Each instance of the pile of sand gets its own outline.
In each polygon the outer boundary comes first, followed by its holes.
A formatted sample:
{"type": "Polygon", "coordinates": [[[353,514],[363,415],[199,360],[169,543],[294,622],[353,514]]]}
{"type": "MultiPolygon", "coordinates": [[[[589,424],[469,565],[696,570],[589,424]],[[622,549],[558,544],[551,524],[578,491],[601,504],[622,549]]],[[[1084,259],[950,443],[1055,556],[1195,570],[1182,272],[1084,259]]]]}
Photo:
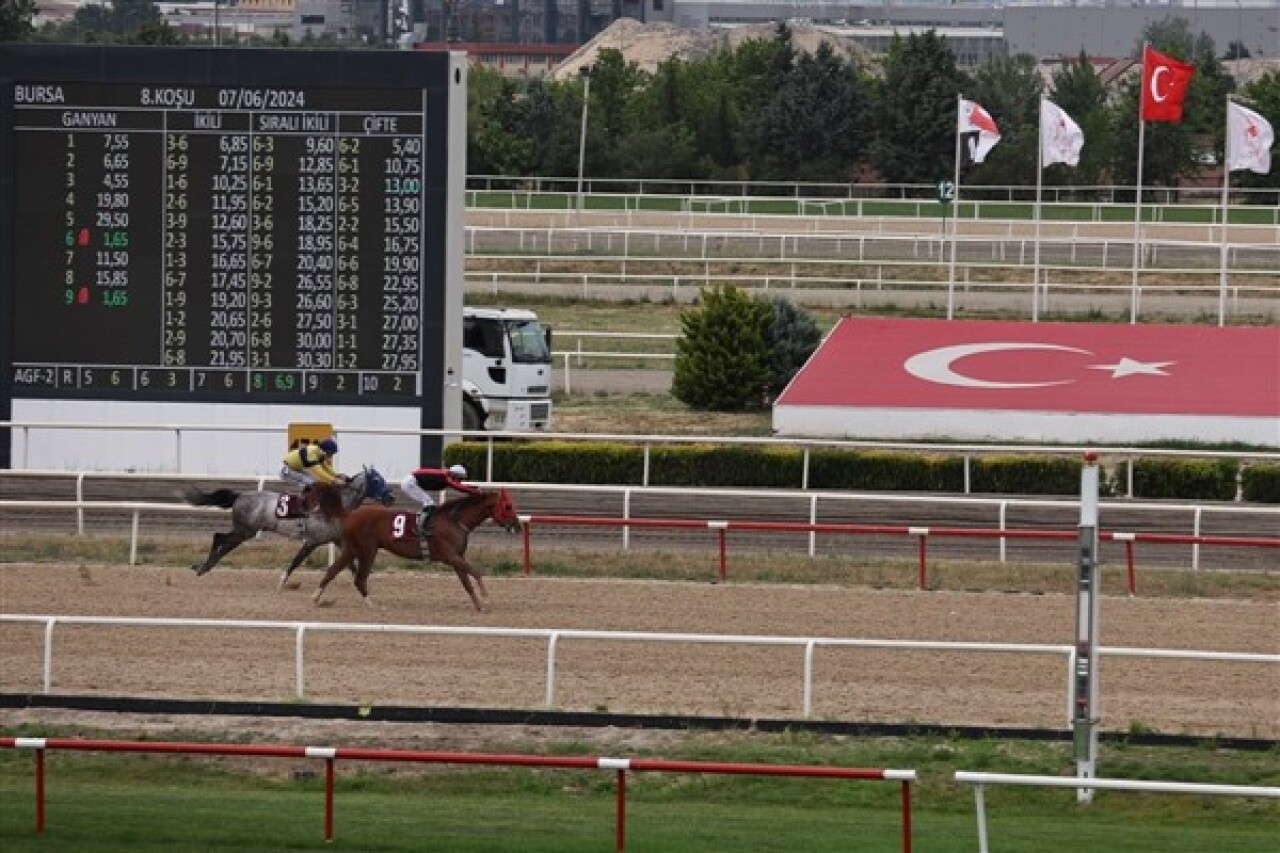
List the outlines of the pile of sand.
{"type": "MultiPolygon", "coordinates": [[[[620,51],[627,62],[635,63],[643,71],[654,72],[660,63],[672,57],[693,61],[706,58],[720,51],[734,49],[743,42],[751,39],[772,40],[778,25],[772,22],[728,28],[687,28],[664,22],[643,23],[631,18],[620,18],[572,54],[553,71],[551,76],[558,80],[576,78],[580,69],[597,63],[601,49],[612,49],[620,51]]],[[[799,52],[814,53],[822,42],[830,43],[837,56],[866,66],[871,56],[862,46],[808,24],[794,22],[790,24],[793,47],[799,52]]]]}

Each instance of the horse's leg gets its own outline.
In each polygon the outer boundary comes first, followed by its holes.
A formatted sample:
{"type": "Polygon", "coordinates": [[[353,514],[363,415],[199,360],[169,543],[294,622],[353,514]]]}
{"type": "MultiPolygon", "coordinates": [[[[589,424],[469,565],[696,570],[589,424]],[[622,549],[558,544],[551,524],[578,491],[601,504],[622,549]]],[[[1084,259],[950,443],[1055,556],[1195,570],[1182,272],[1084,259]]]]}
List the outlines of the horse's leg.
{"type": "Polygon", "coordinates": [[[466,560],[465,555],[467,547],[467,541],[465,536],[458,550],[458,556],[467,573],[473,578],[478,589],[480,596],[484,599],[488,599],[488,593],[484,582],[484,578],[482,573],[476,569],[466,560]]]}
{"type": "Polygon", "coordinates": [[[343,569],[349,565],[356,556],[353,543],[344,543],[339,555],[333,564],[329,566],[317,589],[312,598],[314,604],[319,604],[328,585],[343,569]]]}
{"type": "Polygon", "coordinates": [[[203,574],[212,568],[216,561],[215,554],[225,534],[214,532],[209,551],[203,563],[194,563],[190,567],[198,576],[203,574]]]}
{"type": "Polygon", "coordinates": [[[353,568],[353,583],[362,597],[367,607],[373,608],[374,605],[370,597],[368,583],[377,551],[375,547],[370,552],[361,554],[357,561],[357,566],[353,568]]]}
{"type": "Polygon", "coordinates": [[[443,562],[453,567],[464,589],[470,598],[476,610],[481,612],[485,609],[483,601],[477,594],[472,582],[474,576],[483,591],[483,583],[479,573],[468,563],[462,555],[454,553],[447,558],[439,558],[439,562],[443,562]]]}
{"type": "Polygon", "coordinates": [[[235,528],[227,533],[215,533],[208,557],[203,564],[195,565],[191,567],[199,577],[209,571],[224,557],[248,539],[250,535],[245,535],[239,528],[235,528]]]}
{"type": "Polygon", "coordinates": [[[303,545],[296,554],[290,564],[284,571],[279,582],[278,589],[281,590],[285,589],[287,583],[293,571],[299,567],[315,550],[320,545],[325,543],[317,542],[303,545]]]}

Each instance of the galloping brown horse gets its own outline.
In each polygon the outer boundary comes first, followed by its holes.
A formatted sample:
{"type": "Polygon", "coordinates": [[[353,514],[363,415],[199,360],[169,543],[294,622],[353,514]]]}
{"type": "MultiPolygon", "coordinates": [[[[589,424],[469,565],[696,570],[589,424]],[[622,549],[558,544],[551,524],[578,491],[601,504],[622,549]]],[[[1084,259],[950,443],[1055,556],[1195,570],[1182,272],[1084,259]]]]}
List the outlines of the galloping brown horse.
{"type": "Polygon", "coordinates": [[[319,604],[329,583],[345,568],[353,568],[355,587],[369,605],[368,579],[378,550],[383,549],[402,557],[443,563],[453,567],[476,609],[483,610],[482,598],[488,598],[481,573],[464,558],[470,532],[488,519],[512,532],[519,530],[519,521],[514,503],[506,489],[488,490],[451,501],[436,510],[432,519],[433,534],[425,539],[429,551],[424,554],[422,537],[417,529],[416,512],[395,510],[369,505],[354,508],[342,521],[342,546],[338,557],[328,569],[313,597],[315,603],[319,604]],[[472,578],[479,590],[479,597],[472,583],[472,578]]]}

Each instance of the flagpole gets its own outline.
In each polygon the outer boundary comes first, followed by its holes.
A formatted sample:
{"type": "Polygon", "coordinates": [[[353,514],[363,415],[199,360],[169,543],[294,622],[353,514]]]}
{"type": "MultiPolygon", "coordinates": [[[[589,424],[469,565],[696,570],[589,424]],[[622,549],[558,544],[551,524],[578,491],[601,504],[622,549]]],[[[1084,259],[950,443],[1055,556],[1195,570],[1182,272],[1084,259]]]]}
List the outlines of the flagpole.
{"type": "Polygon", "coordinates": [[[956,248],[958,221],[960,217],[960,174],[961,152],[960,118],[963,95],[958,93],[956,105],[954,170],[953,180],[954,184],[953,211],[951,227],[950,254],[948,284],[948,299],[947,318],[952,320],[954,312],[954,297],[956,262],[956,248]]]}
{"type": "Polygon", "coordinates": [[[1227,132],[1224,136],[1223,179],[1221,194],[1221,204],[1222,216],[1220,250],[1220,286],[1219,309],[1219,326],[1225,326],[1225,320],[1227,285],[1227,228],[1230,174],[1230,163],[1227,154],[1231,144],[1230,133],[1230,109],[1231,97],[1229,93],[1225,98],[1227,118],[1227,132]]]}
{"type": "MultiPolygon", "coordinates": [[[[1140,84],[1138,149],[1134,228],[1133,235],[1133,264],[1131,284],[1131,324],[1137,322],[1139,295],[1138,285],[1141,250],[1142,196],[1145,137],[1145,121],[1143,117],[1145,110],[1146,84],[1140,84]]],[[[1142,51],[1142,66],[1145,70],[1147,42],[1144,41],[1142,51]]]]}
{"type": "Polygon", "coordinates": [[[1041,217],[1043,162],[1044,136],[1044,103],[1045,99],[1041,96],[1037,138],[1037,177],[1034,216],[1035,222],[1034,251],[1032,293],[1032,322],[1038,322],[1038,316],[1040,285],[1041,217]]]}

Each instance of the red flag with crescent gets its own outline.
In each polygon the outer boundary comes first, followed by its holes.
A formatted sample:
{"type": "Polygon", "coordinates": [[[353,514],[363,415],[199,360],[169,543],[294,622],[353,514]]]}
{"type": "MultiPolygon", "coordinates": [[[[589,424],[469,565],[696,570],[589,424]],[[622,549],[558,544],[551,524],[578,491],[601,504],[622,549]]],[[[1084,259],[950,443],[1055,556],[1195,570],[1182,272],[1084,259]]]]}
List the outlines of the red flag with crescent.
{"type": "Polygon", "coordinates": [[[1185,95],[1195,70],[1194,66],[1165,55],[1149,47],[1144,47],[1140,117],[1143,122],[1181,122],[1185,95]]]}

